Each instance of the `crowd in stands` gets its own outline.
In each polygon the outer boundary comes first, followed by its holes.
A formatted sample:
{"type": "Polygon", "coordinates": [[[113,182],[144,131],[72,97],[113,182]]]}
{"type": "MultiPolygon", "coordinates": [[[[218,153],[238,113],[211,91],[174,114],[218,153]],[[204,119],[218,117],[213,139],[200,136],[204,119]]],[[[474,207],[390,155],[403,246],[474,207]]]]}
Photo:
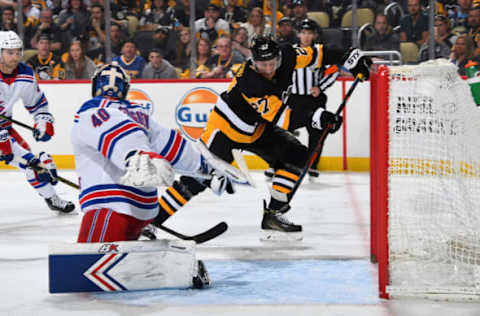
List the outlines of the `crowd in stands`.
{"type": "MultiPolygon", "coordinates": [[[[270,35],[275,33],[279,42],[293,44],[298,43],[297,31],[300,22],[309,17],[318,24],[318,41],[327,45],[349,47],[352,42],[352,31],[351,0],[196,0],[195,24],[196,36],[196,47],[191,47],[190,16],[190,0],[110,0],[111,14],[110,40],[113,57],[135,79],[227,78],[232,76],[239,64],[250,57],[249,44],[256,34],[270,35]],[[191,66],[191,55],[195,49],[196,59],[191,66]],[[276,1],[277,12],[273,15],[273,1],[276,1]]],[[[401,51],[403,63],[417,63],[428,59],[428,36],[435,36],[435,58],[446,58],[457,65],[461,74],[465,73],[464,66],[469,60],[478,59],[480,52],[480,0],[442,0],[437,2],[434,35],[428,32],[427,0],[359,0],[358,7],[359,45],[364,50],[401,51]]],[[[97,65],[105,62],[106,56],[105,50],[106,32],[104,20],[104,0],[21,0],[23,9],[25,62],[33,67],[39,79],[49,80],[78,79],[90,79],[97,65]]],[[[0,30],[17,30],[16,0],[0,0],[1,15],[0,30]]]]}

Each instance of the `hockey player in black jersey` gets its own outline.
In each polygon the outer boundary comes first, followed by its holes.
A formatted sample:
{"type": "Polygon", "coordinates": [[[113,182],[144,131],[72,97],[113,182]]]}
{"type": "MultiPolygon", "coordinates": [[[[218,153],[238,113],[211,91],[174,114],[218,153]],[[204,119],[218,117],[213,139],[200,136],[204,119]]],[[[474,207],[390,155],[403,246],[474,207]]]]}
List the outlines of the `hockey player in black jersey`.
{"type": "MultiPolygon", "coordinates": [[[[206,129],[200,139],[215,155],[229,163],[233,162],[232,149],[244,149],[256,154],[269,163],[275,170],[270,191],[270,197],[263,202],[263,216],[261,229],[288,232],[301,232],[302,226],[291,223],[282,215],[289,210],[289,195],[306,163],[308,156],[308,149],[286,130],[279,127],[291,119],[291,110],[288,106],[288,99],[292,86],[292,74],[295,69],[315,65],[319,67],[325,64],[332,65],[345,65],[353,74],[362,73],[367,79],[369,71],[367,61],[355,50],[348,54],[343,51],[331,50],[324,46],[301,48],[295,48],[290,45],[281,46],[271,39],[263,36],[255,38],[251,49],[253,59],[243,63],[236,73],[228,89],[222,93],[209,117],[206,129]]],[[[196,195],[206,189],[206,184],[199,180],[189,177],[182,177],[181,181],[168,189],[160,200],[161,209],[159,216],[155,219],[154,224],[160,224],[196,195]]],[[[324,128],[328,125],[332,126],[331,132],[338,131],[342,122],[341,117],[320,108],[307,119],[312,126],[319,129],[324,128]]],[[[233,193],[233,188],[229,186],[225,188],[229,193],[233,193]]]]}

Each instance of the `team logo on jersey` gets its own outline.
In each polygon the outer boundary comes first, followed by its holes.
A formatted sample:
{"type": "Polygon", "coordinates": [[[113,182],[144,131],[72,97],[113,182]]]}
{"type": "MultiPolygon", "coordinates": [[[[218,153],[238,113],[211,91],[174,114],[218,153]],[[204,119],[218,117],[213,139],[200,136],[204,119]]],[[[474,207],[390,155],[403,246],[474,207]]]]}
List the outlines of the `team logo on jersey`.
{"type": "Polygon", "coordinates": [[[130,89],[127,95],[126,99],[132,103],[133,104],[138,105],[145,109],[150,116],[153,114],[154,106],[153,102],[146,92],[140,89],[130,89]]]}
{"type": "Polygon", "coordinates": [[[219,96],[214,90],[206,87],[200,87],[189,90],[182,98],[176,108],[176,121],[183,134],[192,140],[197,140],[201,135],[207,123],[208,117],[211,111],[216,103],[219,96]]]}

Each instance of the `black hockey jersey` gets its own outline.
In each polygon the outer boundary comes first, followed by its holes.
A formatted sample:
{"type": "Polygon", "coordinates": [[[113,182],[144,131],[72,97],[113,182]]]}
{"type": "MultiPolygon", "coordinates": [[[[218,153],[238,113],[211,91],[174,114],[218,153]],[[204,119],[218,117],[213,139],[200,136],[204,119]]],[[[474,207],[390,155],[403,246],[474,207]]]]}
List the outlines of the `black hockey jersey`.
{"type": "Polygon", "coordinates": [[[244,63],[237,71],[228,89],[221,94],[221,98],[215,106],[209,118],[206,130],[202,136],[202,141],[208,145],[211,137],[219,130],[232,140],[241,143],[250,143],[259,138],[265,128],[267,121],[275,124],[280,120],[286,120],[288,126],[290,111],[285,103],[292,88],[292,74],[295,69],[313,66],[318,68],[325,64],[338,64],[342,62],[344,51],[330,50],[323,45],[319,45],[314,48],[294,48],[290,45],[280,45],[281,55],[281,63],[272,80],[267,79],[256,71],[251,60],[244,63]]]}

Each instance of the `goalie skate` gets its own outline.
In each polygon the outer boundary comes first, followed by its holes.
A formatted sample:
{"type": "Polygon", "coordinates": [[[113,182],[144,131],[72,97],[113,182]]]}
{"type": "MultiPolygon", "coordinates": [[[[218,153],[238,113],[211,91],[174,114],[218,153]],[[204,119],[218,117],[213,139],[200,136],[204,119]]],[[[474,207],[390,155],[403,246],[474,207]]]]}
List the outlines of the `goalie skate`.
{"type": "Polygon", "coordinates": [[[61,199],[58,195],[55,194],[50,198],[45,199],[46,202],[49,208],[53,211],[58,211],[61,213],[70,213],[75,209],[75,205],[72,202],[61,199]]]}
{"type": "Polygon", "coordinates": [[[201,289],[209,285],[210,285],[210,280],[208,272],[202,260],[198,260],[197,273],[197,275],[193,277],[193,288],[200,289],[201,289]]]}

